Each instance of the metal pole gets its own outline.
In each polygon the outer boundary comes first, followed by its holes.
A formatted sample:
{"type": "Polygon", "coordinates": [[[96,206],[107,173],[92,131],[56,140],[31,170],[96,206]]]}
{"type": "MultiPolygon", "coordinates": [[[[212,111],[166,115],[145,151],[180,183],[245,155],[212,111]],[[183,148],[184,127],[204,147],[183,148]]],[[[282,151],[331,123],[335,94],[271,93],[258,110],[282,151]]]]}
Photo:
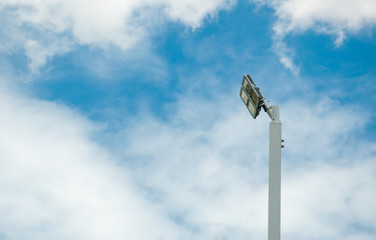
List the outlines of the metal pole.
{"type": "Polygon", "coordinates": [[[281,135],[281,123],[279,117],[279,106],[271,106],[272,117],[272,121],[270,122],[269,139],[269,188],[268,219],[268,240],[280,240],[280,223],[281,181],[281,144],[282,140],[281,135]]]}

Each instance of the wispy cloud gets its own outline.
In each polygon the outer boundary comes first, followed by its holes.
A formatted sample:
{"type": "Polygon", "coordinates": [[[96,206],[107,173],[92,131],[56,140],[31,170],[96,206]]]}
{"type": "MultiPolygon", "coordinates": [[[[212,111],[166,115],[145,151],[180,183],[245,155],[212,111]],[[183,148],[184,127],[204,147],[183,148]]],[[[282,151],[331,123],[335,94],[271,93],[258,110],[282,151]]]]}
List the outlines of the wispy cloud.
{"type": "Polygon", "coordinates": [[[301,0],[252,0],[259,4],[264,4],[274,9],[277,19],[273,27],[274,33],[274,50],[279,57],[282,64],[294,74],[299,74],[299,64],[294,63],[294,56],[291,49],[293,47],[287,47],[284,38],[290,34],[298,34],[308,30],[312,30],[320,34],[327,34],[335,37],[334,43],[336,47],[341,47],[348,34],[355,33],[363,29],[376,26],[376,5],[375,1],[369,0],[352,0],[348,1],[334,0],[321,0],[317,1],[301,0]]]}
{"type": "MultiPolygon", "coordinates": [[[[136,178],[146,189],[152,189],[153,195],[162,203],[169,214],[178,217],[184,226],[193,227],[207,239],[226,238],[230,236],[234,239],[255,238],[265,238],[267,219],[267,131],[268,122],[264,113],[259,120],[253,121],[246,111],[230,99],[216,100],[211,103],[198,99],[183,99],[178,113],[171,122],[165,123],[152,118],[146,118],[132,126],[132,130],[127,132],[126,141],[129,145],[123,150],[127,159],[133,159],[129,165],[133,170],[136,178]]],[[[286,144],[283,161],[283,235],[307,240],[313,236],[317,239],[344,239],[362,235],[366,239],[371,237],[373,233],[363,230],[376,228],[371,219],[376,209],[372,208],[368,215],[359,216],[361,220],[353,220],[361,212],[366,212],[368,207],[358,203],[363,200],[370,203],[376,198],[376,194],[371,194],[369,190],[375,187],[376,179],[373,173],[376,166],[373,162],[375,146],[371,143],[363,142],[353,142],[352,134],[364,125],[368,118],[363,113],[353,114],[356,110],[352,106],[339,107],[328,99],[312,104],[306,102],[288,103],[281,106],[286,144]],[[353,181],[363,175],[367,177],[367,181],[353,181]],[[342,231],[350,226],[354,231],[342,231]],[[358,149],[362,149],[362,155],[357,154],[358,149]],[[358,189],[358,195],[354,195],[354,189],[358,189]],[[334,220],[343,215],[340,222],[334,220]],[[366,144],[369,150],[363,151],[366,144]]]]}

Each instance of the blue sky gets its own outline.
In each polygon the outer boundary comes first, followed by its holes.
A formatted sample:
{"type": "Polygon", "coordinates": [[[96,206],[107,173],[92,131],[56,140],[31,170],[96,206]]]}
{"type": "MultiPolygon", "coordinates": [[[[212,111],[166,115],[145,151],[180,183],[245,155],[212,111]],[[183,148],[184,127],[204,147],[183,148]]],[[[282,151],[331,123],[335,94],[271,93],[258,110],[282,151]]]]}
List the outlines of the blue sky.
{"type": "Polygon", "coordinates": [[[376,235],[376,192],[376,131],[375,118],[376,36],[376,3],[371,0],[331,1],[285,0],[220,0],[194,1],[151,0],[129,1],[112,0],[40,1],[5,1],[0,2],[0,107],[1,111],[0,126],[0,189],[0,239],[267,239],[268,117],[263,111],[255,121],[248,113],[238,95],[242,74],[250,74],[269,102],[280,106],[285,146],[282,157],[282,239],[374,239],[376,235]]]}

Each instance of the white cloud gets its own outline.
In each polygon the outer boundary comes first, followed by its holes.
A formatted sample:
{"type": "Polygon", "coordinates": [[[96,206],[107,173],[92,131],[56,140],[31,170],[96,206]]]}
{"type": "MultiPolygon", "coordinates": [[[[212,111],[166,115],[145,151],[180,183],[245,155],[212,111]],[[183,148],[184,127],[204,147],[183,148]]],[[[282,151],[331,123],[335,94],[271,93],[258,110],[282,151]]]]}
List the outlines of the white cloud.
{"type": "Polygon", "coordinates": [[[25,53],[29,60],[30,59],[29,67],[30,71],[34,74],[38,73],[39,68],[44,66],[50,58],[51,58],[55,55],[59,54],[63,54],[69,51],[69,47],[70,43],[64,43],[64,42],[60,40],[59,43],[54,43],[54,42],[47,45],[43,45],[39,42],[34,40],[28,40],[25,44],[24,49],[25,47],[25,53]]]}
{"type": "Polygon", "coordinates": [[[0,3],[0,11],[4,22],[0,30],[4,33],[2,39],[4,43],[0,50],[10,53],[24,49],[31,62],[29,67],[33,71],[43,66],[50,57],[69,51],[71,46],[77,44],[105,48],[109,46],[115,46],[123,50],[130,49],[139,43],[146,42],[149,34],[155,32],[166,21],[179,21],[191,28],[198,28],[206,18],[215,15],[220,9],[228,9],[234,4],[235,0],[185,1],[159,0],[126,1],[116,0],[105,1],[101,0],[90,1],[86,0],[57,0],[53,1],[45,0],[31,0],[21,1],[5,0],[0,3]]]}
{"type": "Polygon", "coordinates": [[[116,159],[105,149],[91,140],[93,134],[96,130],[93,125],[77,113],[61,105],[26,97],[12,91],[1,82],[0,89],[0,108],[2,112],[0,122],[0,163],[1,167],[0,182],[0,210],[2,217],[0,221],[0,238],[5,239],[142,239],[185,239],[184,230],[180,230],[155,206],[144,198],[142,192],[134,186],[128,170],[117,167],[116,159]]]}
{"type": "Polygon", "coordinates": [[[294,54],[292,54],[292,49],[288,48],[286,44],[283,40],[283,38],[277,36],[275,37],[274,38],[274,44],[273,49],[275,53],[279,56],[280,61],[284,67],[291,71],[291,73],[297,76],[298,74],[299,76],[300,68],[293,62],[293,58],[294,54]]]}
{"type": "MultiPolygon", "coordinates": [[[[226,96],[217,97],[211,101],[200,99],[195,96],[183,96],[174,107],[176,112],[163,121],[146,114],[135,117],[135,121],[114,137],[120,145],[121,153],[116,157],[110,153],[115,149],[106,149],[93,141],[92,136],[98,129],[76,112],[60,105],[23,96],[1,85],[0,104],[2,115],[0,122],[0,170],[0,211],[3,217],[0,221],[0,236],[6,239],[101,239],[106,238],[121,239],[224,239],[266,238],[267,228],[267,200],[268,116],[263,112],[256,121],[251,118],[239,99],[226,96]]],[[[284,238],[307,239],[373,239],[376,227],[374,222],[376,194],[373,190],[376,186],[375,144],[354,138],[353,134],[364,127],[369,117],[352,106],[341,106],[328,99],[322,99],[314,105],[303,101],[287,103],[281,106],[281,116],[283,123],[283,135],[286,147],[283,151],[282,232],[284,238]]]]}
{"type": "Polygon", "coordinates": [[[320,0],[316,1],[302,0],[277,0],[270,3],[276,9],[276,13],[279,19],[274,28],[276,34],[283,35],[293,31],[303,31],[310,29],[325,33],[335,33],[342,36],[343,31],[357,31],[365,27],[376,25],[376,2],[372,0],[349,0],[345,1],[339,0],[320,0]]]}
{"type": "MultiPolygon", "coordinates": [[[[376,215],[376,208],[372,202],[376,201],[376,195],[373,190],[376,186],[376,165],[373,159],[364,158],[358,163],[353,163],[348,165],[316,164],[307,164],[304,168],[298,168],[291,172],[284,174],[282,205],[282,218],[285,222],[281,223],[287,238],[312,239],[371,239],[375,237],[374,233],[376,226],[373,220],[376,215]]],[[[358,157],[364,157],[364,154],[358,154],[358,157]]]]}
{"type": "Polygon", "coordinates": [[[363,29],[376,26],[376,2],[372,0],[317,0],[313,1],[309,0],[253,0],[253,2],[265,4],[273,8],[278,19],[274,25],[273,29],[275,34],[274,38],[275,42],[275,52],[280,58],[282,64],[293,73],[296,74],[298,67],[293,62],[293,55],[289,53],[289,49],[285,47],[278,47],[278,45],[284,45],[284,39],[286,35],[293,33],[300,33],[311,30],[321,34],[328,34],[336,37],[334,43],[336,47],[340,47],[348,34],[353,34],[363,29]]]}
{"type": "Polygon", "coordinates": [[[180,21],[192,27],[198,27],[202,24],[203,19],[207,17],[207,15],[212,16],[217,13],[220,9],[227,10],[233,6],[236,2],[236,0],[210,0],[206,1],[194,0],[185,0],[175,1],[167,0],[163,0],[159,2],[161,2],[164,7],[167,14],[171,19],[180,21]]]}
{"type": "MultiPolygon", "coordinates": [[[[153,189],[159,200],[165,204],[170,215],[178,215],[186,225],[195,227],[196,231],[202,233],[203,239],[232,238],[230,239],[266,238],[267,210],[267,145],[268,121],[266,114],[262,114],[257,120],[253,120],[239,102],[227,98],[217,99],[210,104],[201,99],[183,98],[176,115],[171,122],[165,123],[152,118],[142,118],[127,132],[125,154],[126,158],[136,160],[129,165],[139,180],[148,188],[153,189]]],[[[360,239],[372,239],[376,227],[373,219],[376,213],[376,209],[372,206],[376,196],[373,190],[376,186],[375,143],[354,142],[352,134],[363,127],[368,116],[351,106],[340,107],[328,99],[324,99],[313,105],[305,102],[289,103],[281,106],[281,115],[283,122],[283,136],[286,140],[283,156],[283,208],[282,225],[283,237],[294,239],[348,239],[356,237],[360,239]]]]}

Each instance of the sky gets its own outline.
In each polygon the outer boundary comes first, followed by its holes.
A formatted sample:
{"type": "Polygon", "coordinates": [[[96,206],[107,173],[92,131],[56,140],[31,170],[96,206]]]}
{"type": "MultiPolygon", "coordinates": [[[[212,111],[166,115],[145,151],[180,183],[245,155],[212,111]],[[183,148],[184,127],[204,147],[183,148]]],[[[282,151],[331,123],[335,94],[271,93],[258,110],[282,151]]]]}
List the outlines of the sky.
{"type": "Polygon", "coordinates": [[[316,239],[367,240],[376,239],[376,93],[376,1],[371,0],[132,0],[0,0],[0,240],[75,239],[79,240],[112,239],[153,240],[267,239],[268,145],[269,116],[263,111],[256,120],[252,118],[238,96],[243,74],[250,74],[271,105],[279,105],[284,146],[282,154],[281,239],[316,239]]]}

